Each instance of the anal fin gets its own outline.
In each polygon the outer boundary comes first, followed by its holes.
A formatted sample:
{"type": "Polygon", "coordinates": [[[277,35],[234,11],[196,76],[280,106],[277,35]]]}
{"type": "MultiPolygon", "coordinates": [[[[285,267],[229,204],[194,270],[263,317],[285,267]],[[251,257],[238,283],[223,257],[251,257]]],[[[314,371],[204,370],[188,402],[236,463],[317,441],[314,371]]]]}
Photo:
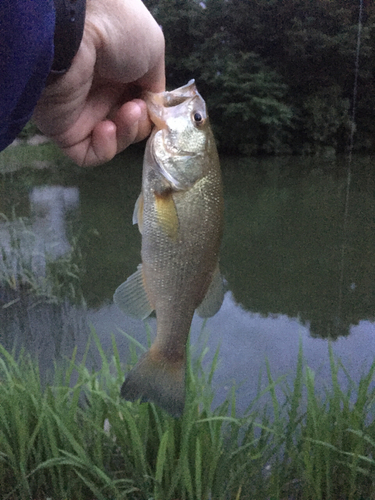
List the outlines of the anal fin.
{"type": "Polygon", "coordinates": [[[142,269],[142,263],[138,267],[136,272],[129,276],[127,280],[118,287],[115,292],[113,298],[115,304],[128,316],[139,319],[144,319],[148,317],[153,310],[153,308],[149,301],[145,287],[142,269]]]}
{"type": "Polygon", "coordinates": [[[204,298],[202,302],[197,309],[197,312],[200,317],[205,318],[211,317],[215,315],[219,310],[222,304],[224,297],[224,289],[222,277],[220,273],[219,265],[217,265],[210,285],[204,298]]]}

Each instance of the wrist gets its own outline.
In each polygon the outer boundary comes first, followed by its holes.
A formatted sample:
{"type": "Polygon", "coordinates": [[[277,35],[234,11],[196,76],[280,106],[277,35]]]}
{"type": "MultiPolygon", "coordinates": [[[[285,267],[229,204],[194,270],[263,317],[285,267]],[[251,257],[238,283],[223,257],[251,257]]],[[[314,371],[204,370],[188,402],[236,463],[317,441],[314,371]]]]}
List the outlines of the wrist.
{"type": "Polygon", "coordinates": [[[79,48],[83,34],[85,20],[86,0],[54,0],[55,8],[55,22],[54,45],[54,58],[50,73],[49,82],[53,81],[59,76],[67,72],[79,48]]]}

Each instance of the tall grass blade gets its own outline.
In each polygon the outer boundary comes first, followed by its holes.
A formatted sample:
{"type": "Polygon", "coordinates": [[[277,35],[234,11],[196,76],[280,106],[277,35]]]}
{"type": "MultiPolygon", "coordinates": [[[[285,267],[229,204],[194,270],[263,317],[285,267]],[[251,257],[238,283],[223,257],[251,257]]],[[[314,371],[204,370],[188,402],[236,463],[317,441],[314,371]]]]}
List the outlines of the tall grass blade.
{"type": "Polygon", "coordinates": [[[155,497],[157,500],[162,499],[163,495],[163,491],[162,484],[163,480],[164,472],[167,467],[166,461],[167,457],[167,449],[169,438],[169,433],[170,432],[166,431],[163,436],[160,443],[159,447],[156,461],[155,478],[155,497]]]}

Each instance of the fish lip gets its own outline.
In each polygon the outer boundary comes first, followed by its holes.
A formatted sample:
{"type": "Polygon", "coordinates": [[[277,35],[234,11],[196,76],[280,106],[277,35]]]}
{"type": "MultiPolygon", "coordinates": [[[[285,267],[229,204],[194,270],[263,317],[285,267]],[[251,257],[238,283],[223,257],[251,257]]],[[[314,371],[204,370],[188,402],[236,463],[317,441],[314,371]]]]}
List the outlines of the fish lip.
{"type": "Polygon", "coordinates": [[[164,104],[163,106],[164,98],[164,93],[152,94],[154,93],[148,93],[145,97],[145,101],[147,105],[148,112],[150,119],[158,129],[166,128],[166,123],[163,117],[163,112],[164,104]]]}
{"type": "Polygon", "coordinates": [[[163,115],[165,108],[170,108],[180,104],[199,95],[198,91],[197,91],[194,78],[185,85],[170,92],[167,91],[158,93],[146,92],[144,96],[144,99],[147,105],[149,116],[152,122],[160,129],[167,128],[166,122],[163,115]]]}

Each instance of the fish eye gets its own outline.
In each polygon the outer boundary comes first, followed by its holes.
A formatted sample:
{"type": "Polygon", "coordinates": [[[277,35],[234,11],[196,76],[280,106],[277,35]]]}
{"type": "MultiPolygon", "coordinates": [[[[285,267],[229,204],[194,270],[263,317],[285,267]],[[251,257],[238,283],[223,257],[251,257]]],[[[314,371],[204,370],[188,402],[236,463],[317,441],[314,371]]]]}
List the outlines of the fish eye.
{"type": "Polygon", "coordinates": [[[199,112],[195,112],[193,116],[193,118],[195,122],[195,123],[199,125],[200,124],[204,121],[202,114],[199,112]]]}

